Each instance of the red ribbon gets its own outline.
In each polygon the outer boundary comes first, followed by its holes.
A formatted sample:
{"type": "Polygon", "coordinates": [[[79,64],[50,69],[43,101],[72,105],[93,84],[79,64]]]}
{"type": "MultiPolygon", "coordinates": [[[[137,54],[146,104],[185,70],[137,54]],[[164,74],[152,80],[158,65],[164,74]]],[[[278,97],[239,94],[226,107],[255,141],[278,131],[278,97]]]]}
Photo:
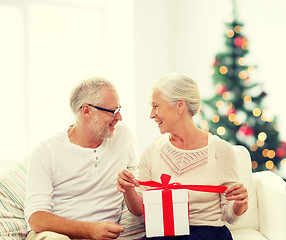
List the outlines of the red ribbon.
{"type": "Polygon", "coordinates": [[[166,174],[162,174],[160,178],[161,179],[161,183],[154,181],[138,181],[140,185],[144,186],[155,187],[155,189],[149,189],[152,190],[156,190],[163,189],[162,194],[162,200],[163,216],[164,232],[164,236],[175,236],[174,221],[173,204],[172,197],[172,193],[171,189],[184,189],[198,191],[218,193],[224,193],[227,188],[226,186],[201,185],[183,185],[179,183],[173,183],[169,184],[169,182],[171,178],[171,176],[166,174]]]}
{"type": "Polygon", "coordinates": [[[169,189],[167,189],[162,191],[162,201],[163,217],[164,235],[165,236],[173,236],[175,235],[174,222],[173,202],[172,197],[172,191],[169,189]]]}
{"type": "Polygon", "coordinates": [[[171,178],[171,176],[166,174],[162,174],[160,178],[161,179],[161,183],[154,181],[138,181],[139,184],[143,186],[155,187],[155,189],[151,189],[151,190],[162,189],[184,189],[198,191],[207,192],[220,193],[224,193],[227,188],[226,186],[222,186],[204,185],[183,185],[179,183],[173,183],[169,184],[169,182],[171,178]]]}

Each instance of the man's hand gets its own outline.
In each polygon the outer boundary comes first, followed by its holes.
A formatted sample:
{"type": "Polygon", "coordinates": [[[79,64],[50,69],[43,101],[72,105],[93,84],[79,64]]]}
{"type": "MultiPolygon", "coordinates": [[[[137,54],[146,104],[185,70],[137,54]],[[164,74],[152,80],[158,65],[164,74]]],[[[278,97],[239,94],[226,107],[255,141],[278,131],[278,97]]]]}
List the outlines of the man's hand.
{"type": "Polygon", "coordinates": [[[91,229],[91,238],[95,240],[102,240],[117,239],[117,238],[121,232],[124,232],[124,227],[119,225],[112,222],[99,222],[95,223],[90,223],[92,224],[91,229]]]}

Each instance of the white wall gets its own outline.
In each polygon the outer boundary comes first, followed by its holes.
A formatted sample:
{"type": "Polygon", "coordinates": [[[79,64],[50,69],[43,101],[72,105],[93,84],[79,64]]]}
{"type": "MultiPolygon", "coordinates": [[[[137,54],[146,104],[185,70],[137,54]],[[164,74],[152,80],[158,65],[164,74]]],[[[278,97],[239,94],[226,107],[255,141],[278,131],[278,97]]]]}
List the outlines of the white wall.
{"type": "MultiPolygon", "coordinates": [[[[156,124],[149,118],[150,107],[149,103],[150,89],[156,78],[171,72],[176,72],[188,75],[198,82],[203,98],[213,93],[211,74],[214,55],[224,49],[225,22],[231,17],[231,0],[225,0],[93,0],[43,0],[39,1],[27,0],[0,0],[0,28],[3,35],[0,40],[0,57],[1,69],[0,73],[1,91],[0,99],[2,108],[0,122],[0,129],[2,136],[0,143],[2,149],[1,162],[17,160],[27,155],[38,141],[72,122],[68,102],[69,93],[77,82],[88,76],[101,75],[114,82],[121,96],[123,119],[130,127],[136,136],[139,155],[145,146],[159,134],[156,124]],[[36,22],[32,17],[28,18],[23,8],[24,4],[32,2],[34,6],[28,13],[41,16],[42,22],[36,22]],[[52,28],[48,17],[56,14],[59,20],[52,28]],[[27,31],[31,36],[24,35],[20,30],[27,31]],[[24,28],[28,20],[30,27],[24,28]],[[83,20],[82,25],[76,18],[83,20]],[[63,16],[61,22],[59,16],[63,16]]],[[[277,115],[282,139],[286,142],[286,112],[283,108],[286,64],[285,29],[286,17],[283,11],[286,7],[286,2],[282,0],[237,0],[238,18],[245,24],[244,32],[249,41],[249,51],[247,64],[259,66],[252,78],[253,82],[263,83],[268,94],[265,104],[277,115]]]]}

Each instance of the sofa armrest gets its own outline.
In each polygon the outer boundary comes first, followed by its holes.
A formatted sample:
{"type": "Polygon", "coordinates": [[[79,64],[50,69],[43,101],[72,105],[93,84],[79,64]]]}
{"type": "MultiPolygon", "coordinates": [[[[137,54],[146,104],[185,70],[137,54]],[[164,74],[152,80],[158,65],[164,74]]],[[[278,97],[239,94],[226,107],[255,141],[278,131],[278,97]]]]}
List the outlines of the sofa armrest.
{"type": "Polygon", "coordinates": [[[280,240],[285,239],[286,233],[286,229],[285,225],[286,221],[286,182],[281,178],[277,175],[269,171],[265,171],[261,172],[253,173],[253,176],[256,183],[257,190],[257,194],[259,213],[259,230],[267,239],[272,240],[280,240]]]}

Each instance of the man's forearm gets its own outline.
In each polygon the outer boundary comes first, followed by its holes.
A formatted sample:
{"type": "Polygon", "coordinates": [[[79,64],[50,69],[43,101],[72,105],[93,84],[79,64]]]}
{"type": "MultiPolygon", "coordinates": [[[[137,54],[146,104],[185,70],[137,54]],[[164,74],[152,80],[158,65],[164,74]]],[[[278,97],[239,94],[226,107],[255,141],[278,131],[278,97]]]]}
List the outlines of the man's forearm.
{"type": "Polygon", "coordinates": [[[31,227],[31,229],[37,232],[50,231],[60,233],[73,238],[91,238],[90,234],[93,223],[76,221],[70,220],[54,215],[54,214],[42,211],[39,211],[32,214],[29,219],[29,223],[31,227]]]}
{"type": "Polygon", "coordinates": [[[39,212],[34,213],[30,216],[29,221],[31,228],[36,232],[50,231],[62,234],[67,236],[71,238],[79,238],[100,240],[105,239],[117,239],[120,233],[124,231],[124,227],[112,222],[95,222],[97,223],[89,222],[69,220],[55,215],[54,214],[42,211],[37,211],[39,212]]]}

